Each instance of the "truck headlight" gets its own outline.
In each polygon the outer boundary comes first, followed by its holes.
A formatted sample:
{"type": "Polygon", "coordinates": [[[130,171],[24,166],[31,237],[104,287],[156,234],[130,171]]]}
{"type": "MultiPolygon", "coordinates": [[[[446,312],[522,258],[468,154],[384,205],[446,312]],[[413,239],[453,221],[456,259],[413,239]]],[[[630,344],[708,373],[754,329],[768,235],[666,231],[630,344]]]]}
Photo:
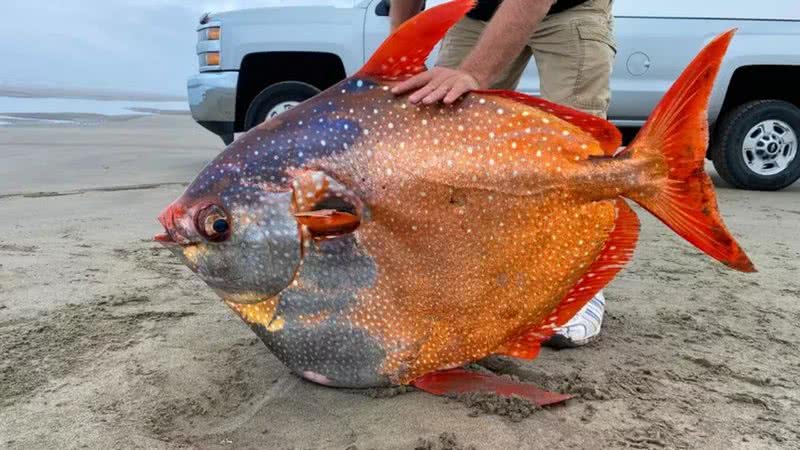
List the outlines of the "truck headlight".
{"type": "Polygon", "coordinates": [[[200,29],[198,37],[200,41],[216,41],[220,39],[221,31],[220,26],[214,26],[202,29],[200,29]]]}

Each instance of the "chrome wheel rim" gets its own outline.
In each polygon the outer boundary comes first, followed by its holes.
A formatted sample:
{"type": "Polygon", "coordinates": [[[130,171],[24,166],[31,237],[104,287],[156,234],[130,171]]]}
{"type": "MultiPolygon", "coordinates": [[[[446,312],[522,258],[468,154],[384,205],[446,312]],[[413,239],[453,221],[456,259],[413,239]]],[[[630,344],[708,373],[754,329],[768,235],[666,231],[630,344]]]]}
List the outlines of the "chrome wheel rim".
{"type": "Polygon", "coordinates": [[[742,153],[745,162],[749,169],[758,175],[767,176],[775,175],[784,171],[797,155],[798,141],[796,131],[785,122],[778,120],[769,119],[756,124],[746,135],[742,147],[742,153]]]}
{"type": "Polygon", "coordinates": [[[270,119],[292,108],[301,102],[295,101],[286,101],[278,104],[269,110],[266,116],[267,119],[270,119]]]}

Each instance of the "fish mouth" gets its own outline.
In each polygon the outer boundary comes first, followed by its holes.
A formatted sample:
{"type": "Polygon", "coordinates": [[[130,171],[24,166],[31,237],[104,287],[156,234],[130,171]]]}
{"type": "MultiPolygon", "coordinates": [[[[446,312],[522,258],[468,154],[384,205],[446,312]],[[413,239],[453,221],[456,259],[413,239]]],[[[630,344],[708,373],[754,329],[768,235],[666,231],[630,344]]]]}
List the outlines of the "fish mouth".
{"type": "Polygon", "coordinates": [[[153,239],[154,241],[166,246],[184,245],[190,243],[188,239],[182,237],[177,228],[177,220],[184,212],[183,208],[178,207],[173,204],[169,206],[158,216],[158,220],[164,228],[164,232],[155,235],[153,239]]]}
{"type": "Polygon", "coordinates": [[[173,231],[165,227],[165,231],[157,234],[153,237],[153,241],[158,243],[166,247],[186,247],[197,243],[190,240],[181,236],[177,231],[173,231]]]}

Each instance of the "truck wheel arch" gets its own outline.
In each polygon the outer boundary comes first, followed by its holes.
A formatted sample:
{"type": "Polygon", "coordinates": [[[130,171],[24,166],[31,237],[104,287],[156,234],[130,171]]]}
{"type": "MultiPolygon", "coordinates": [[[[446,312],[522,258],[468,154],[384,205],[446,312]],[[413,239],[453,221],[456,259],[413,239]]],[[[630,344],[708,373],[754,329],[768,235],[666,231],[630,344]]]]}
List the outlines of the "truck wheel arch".
{"type": "Polygon", "coordinates": [[[752,101],[773,99],[786,101],[800,107],[800,89],[796,89],[795,85],[800,78],[800,65],[746,65],[738,68],[734,71],[728,84],[721,110],[720,116],[744,104],[752,101]]]}
{"type": "Polygon", "coordinates": [[[304,83],[312,86],[322,91],[347,77],[344,66],[340,57],[336,54],[323,52],[302,52],[281,51],[277,52],[262,52],[247,54],[242,61],[237,85],[236,100],[235,131],[245,131],[245,119],[251,103],[264,89],[277,83],[288,81],[294,81],[304,83]]]}

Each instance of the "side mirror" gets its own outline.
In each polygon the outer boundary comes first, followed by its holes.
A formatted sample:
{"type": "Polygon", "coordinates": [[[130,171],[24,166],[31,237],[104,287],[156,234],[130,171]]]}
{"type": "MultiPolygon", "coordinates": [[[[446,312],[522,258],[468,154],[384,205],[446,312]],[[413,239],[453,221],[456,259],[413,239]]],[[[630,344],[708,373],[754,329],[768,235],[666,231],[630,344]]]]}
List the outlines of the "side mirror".
{"type": "MultiPolygon", "coordinates": [[[[389,16],[390,8],[390,4],[391,0],[380,0],[375,8],[375,12],[376,16],[387,17],[389,16]]],[[[423,0],[421,8],[421,11],[425,9],[425,3],[423,0]]]]}
{"type": "Polygon", "coordinates": [[[390,6],[390,0],[380,0],[377,5],[375,9],[375,14],[378,16],[384,17],[388,17],[389,16],[390,6]]]}

